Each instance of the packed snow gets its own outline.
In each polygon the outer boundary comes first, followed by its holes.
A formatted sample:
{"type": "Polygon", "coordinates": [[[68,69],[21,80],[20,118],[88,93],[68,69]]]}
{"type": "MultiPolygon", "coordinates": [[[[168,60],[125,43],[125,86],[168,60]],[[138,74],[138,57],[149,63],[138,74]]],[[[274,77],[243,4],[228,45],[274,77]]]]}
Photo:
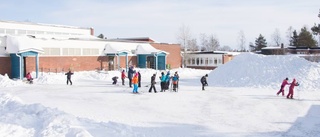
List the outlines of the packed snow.
{"type": "MultiPolygon", "coordinates": [[[[132,94],[132,88],[128,88],[128,79],[126,79],[125,86],[120,85],[122,80],[118,80],[118,85],[112,85],[111,77],[116,76],[120,77],[120,71],[91,71],[75,72],[72,77],[73,85],[66,85],[66,76],[62,73],[40,73],[39,78],[35,79],[32,85],[19,80],[10,80],[7,75],[0,75],[0,137],[55,137],[59,136],[72,137],[179,137],[210,137],[214,136],[223,137],[268,137],[272,136],[281,137],[285,136],[304,137],[320,137],[320,94],[319,90],[320,64],[312,63],[294,55],[276,56],[266,56],[247,53],[238,55],[235,59],[214,70],[180,69],[170,70],[171,74],[177,71],[180,75],[179,88],[178,92],[165,91],[167,92],[149,93],[148,91],[151,75],[156,73],[158,78],[161,72],[167,72],[148,69],[134,69],[142,74],[142,86],[138,90],[141,94],[132,94]],[[290,83],[294,77],[300,82],[300,86],[295,87],[294,99],[286,99],[286,97],[276,95],[282,80],[288,77],[290,83]],[[200,79],[204,74],[209,74],[208,81],[209,85],[202,92],[200,79]]],[[[159,79],[157,79],[157,91],[160,91],[159,79]]],[[[288,86],[284,92],[288,94],[288,86]]]]}

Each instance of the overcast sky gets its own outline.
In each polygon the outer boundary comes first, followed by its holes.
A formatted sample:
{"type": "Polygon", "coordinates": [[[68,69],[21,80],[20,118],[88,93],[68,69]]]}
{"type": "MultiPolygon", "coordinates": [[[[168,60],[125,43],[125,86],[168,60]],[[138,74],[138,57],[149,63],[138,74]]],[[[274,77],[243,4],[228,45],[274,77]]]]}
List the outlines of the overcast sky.
{"type": "Polygon", "coordinates": [[[184,25],[189,27],[193,37],[199,39],[199,35],[202,33],[209,35],[215,35],[219,40],[221,46],[227,45],[233,48],[238,48],[238,38],[240,30],[244,32],[246,39],[246,45],[253,41],[261,34],[267,39],[268,45],[274,45],[271,35],[279,28],[283,42],[287,44],[286,32],[290,26],[299,31],[304,26],[310,28],[316,23],[320,23],[318,16],[320,7],[320,0],[221,0],[139,0],[52,0],[48,1],[36,0],[0,0],[0,20],[21,21],[27,21],[39,23],[57,24],[84,27],[93,27],[95,30],[95,35],[103,34],[108,38],[139,37],[149,37],[163,43],[177,43],[177,36],[179,29],[184,25]]]}

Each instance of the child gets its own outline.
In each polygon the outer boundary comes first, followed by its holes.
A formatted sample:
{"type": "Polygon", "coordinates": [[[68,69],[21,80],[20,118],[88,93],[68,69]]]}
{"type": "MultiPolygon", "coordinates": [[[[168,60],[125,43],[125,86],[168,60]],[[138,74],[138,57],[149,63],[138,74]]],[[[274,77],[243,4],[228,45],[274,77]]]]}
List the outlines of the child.
{"type": "Polygon", "coordinates": [[[119,77],[115,76],[112,78],[113,82],[112,84],[116,85],[117,84],[117,80],[118,78],[119,77]]]}
{"type": "Polygon", "coordinates": [[[281,85],[281,87],[279,91],[277,93],[277,97],[281,92],[283,97],[284,95],[284,89],[286,85],[290,85],[288,82],[288,78],[284,79],[281,85]]]}
{"type": "Polygon", "coordinates": [[[172,77],[173,91],[177,92],[177,89],[179,77],[176,71],[176,75],[175,73],[173,77],[172,77]]]}
{"type": "Polygon", "coordinates": [[[153,74],[153,76],[151,78],[151,85],[149,89],[149,93],[151,93],[152,89],[153,89],[156,94],[157,92],[155,87],[156,81],[155,83],[156,75],[157,74],[153,74]]]}
{"type": "Polygon", "coordinates": [[[132,79],[133,89],[133,93],[138,93],[138,75],[140,74],[136,73],[135,73],[134,77],[132,79]]]}
{"type": "Polygon", "coordinates": [[[298,81],[297,83],[296,80],[297,79],[293,79],[292,83],[291,83],[289,88],[289,92],[287,96],[288,100],[289,98],[292,99],[293,99],[294,89],[294,87],[299,85],[298,81]]]}
{"type": "Polygon", "coordinates": [[[29,84],[33,84],[33,79],[29,71],[26,76],[27,80],[28,80],[29,84]]]}
{"type": "Polygon", "coordinates": [[[125,70],[123,70],[121,74],[122,84],[122,85],[126,85],[124,84],[126,76],[125,74],[125,70]]]}

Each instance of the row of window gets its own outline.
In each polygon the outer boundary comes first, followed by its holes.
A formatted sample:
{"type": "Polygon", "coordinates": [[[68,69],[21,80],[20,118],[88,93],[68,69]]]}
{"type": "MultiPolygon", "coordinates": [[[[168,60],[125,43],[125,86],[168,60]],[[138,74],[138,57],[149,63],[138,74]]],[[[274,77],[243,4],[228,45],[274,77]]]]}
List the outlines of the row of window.
{"type": "Polygon", "coordinates": [[[215,65],[222,64],[222,60],[221,59],[213,58],[209,58],[205,57],[207,58],[203,58],[197,57],[199,58],[188,58],[187,61],[187,65],[193,65],[202,66],[215,65]]]}
{"type": "Polygon", "coordinates": [[[83,49],[79,48],[43,48],[44,50],[44,54],[41,55],[46,56],[61,56],[59,55],[68,56],[82,56],[80,55],[87,56],[97,56],[101,55],[99,53],[99,49],[87,48],[81,48],[83,49]]]}
{"type": "Polygon", "coordinates": [[[83,34],[74,33],[58,32],[52,32],[42,31],[28,30],[24,30],[10,29],[0,28],[0,34],[4,34],[17,35],[32,35],[36,34],[45,35],[81,35],[83,34]]]}

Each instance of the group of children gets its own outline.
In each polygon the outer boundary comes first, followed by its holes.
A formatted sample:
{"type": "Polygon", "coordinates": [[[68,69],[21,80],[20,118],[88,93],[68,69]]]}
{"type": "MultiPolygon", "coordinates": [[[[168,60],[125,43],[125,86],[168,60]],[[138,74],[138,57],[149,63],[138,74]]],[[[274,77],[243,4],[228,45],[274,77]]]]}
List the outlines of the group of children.
{"type": "MultiPolygon", "coordinates": [[[[161,82],[160,81],[160,86],[161,88],[160,92],[164,92],[169,89],[170,83],[171,80],[172,82],[172,89],[175,93],[176,91],[177,93],[178,89],[179,76],[177,70],[173,76],[170,76],[170,72],[169,70],[165,76],[164,72],[161,72],[161,76],[159,78],[161,82]]],[[[151,86],[153,82],[154,83],[156,83],[152,81],[153,79],[153,77],[151,77],[151,86]]],[[[151,88],[150,86],[149,92],[151,92],[151,88]]],[[[155,93],[157,92],[155,89],[155,93]]]]}
{"type": "Polygon", "coordinates": [[[295,77],[292,82],[293,83],[288,83],[288,78],[284,79],[281,85],[281,87],[279,91],[277,93],[278,96],[281,92],[283,97],[284,95],[284,89],[286,85],[290,85],[289,89],[289,93],[287,94],[287,98],[289,99],[293,99],[294,92],[294,88],[295,86],[299,86],[299,84],[296,80],[295,77]]]}
{"type": "MultiPolygon", "coordinates": [[[[133,66],[131,66],[128,71],[128,75],[125,74],[125,70],[122,71],[121,74],[122,85],[125,85],[125,79],[128,78],[129,80],[129,87],[132,87],[133,84],[133,93],[138,93],[138,87],[141,87],[141,75],[139,71],[137,72],[133,70],[133,66]]],[[[161,91],[159,92],[164,92],[169,89],[170,83],[172,80],[172,90],[175,92],[179,91],[178,90],[178,85],[179,77],[178,72],[174,72],[176,73],[172,76],[170,76],[170,71],[168,71],[166,75],[162,71],[160,78],[159,76],[161,83],[160,81],[161,91]]],[[[151,77],[151,81],[149,91],[151,94],[152,90],[156,93],[157,93],[156,86],[155,88],[156,80],[156,74],[153,74],[151,77]]],[[[119,77],[115,76],[112,78],[113,82],[112,84],[117,84],[117,80],[118,78],[119,77]]]]}

